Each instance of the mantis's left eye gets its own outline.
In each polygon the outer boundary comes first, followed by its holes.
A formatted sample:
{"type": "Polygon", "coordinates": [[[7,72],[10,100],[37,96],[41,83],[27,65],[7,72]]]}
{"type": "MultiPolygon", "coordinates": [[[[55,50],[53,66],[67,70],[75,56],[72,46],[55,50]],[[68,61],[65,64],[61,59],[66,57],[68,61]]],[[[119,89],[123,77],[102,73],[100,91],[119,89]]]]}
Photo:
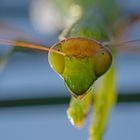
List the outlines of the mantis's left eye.
{"type": "Polygon", "coordinates": [[[104,74],[109,68],[112,62],[112,56],[111,52],[107,49],[106,48],[102,48],[101,51],[97,52],[96,56],[95,57],[95,73],[97,77],[98,77],[104,74]]]}
{"type": "Polygon", "coordinates": [[[50,65],[53,69],[55,71],[59,74],[63,73],[65,65],[65,59],[63,55],[53,52],[52,49],[59,51],[61,51],[61,45],[59,44],[57,44],[53,46],[50,50],[48,56],[49,63],[50,65]]]}

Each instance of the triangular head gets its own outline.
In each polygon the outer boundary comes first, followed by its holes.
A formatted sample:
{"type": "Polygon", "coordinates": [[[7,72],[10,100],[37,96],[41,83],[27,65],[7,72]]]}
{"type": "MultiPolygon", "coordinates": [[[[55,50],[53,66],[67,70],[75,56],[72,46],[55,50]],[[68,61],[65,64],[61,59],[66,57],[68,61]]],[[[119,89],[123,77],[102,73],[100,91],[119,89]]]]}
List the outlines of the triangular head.
{"type": "Polygon", "coordinates": [[[89,39],[77,37],[78,38],[69,38],[58,43],[53,46],[52,47],[49,52],[48,59],[51,66],[64,80],[67,87],[70,92],[75,96],[81,96],[85,94],[91,87],[96,79],[105,73],[109,68],[112,62],[112,56],[109,50],[102,45],[102,44],[97,42],[97,41],[89,39]],[[55,50],[63,52],[66,55],[64,56],[56,53],[51,50],[55,50]]]}

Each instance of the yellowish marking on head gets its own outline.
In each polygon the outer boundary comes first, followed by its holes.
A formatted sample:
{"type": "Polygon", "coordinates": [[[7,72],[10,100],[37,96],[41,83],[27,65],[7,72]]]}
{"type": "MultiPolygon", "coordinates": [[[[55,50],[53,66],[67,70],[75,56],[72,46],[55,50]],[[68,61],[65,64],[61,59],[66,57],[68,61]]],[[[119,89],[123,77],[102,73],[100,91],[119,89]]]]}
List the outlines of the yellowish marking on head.
{"type": "Polygon", "coordinates": [[[74,56],[80,58],[92,56],[103,46],[97,42],[93,40],[81,38],[70,38],[66,40],[63,40],[61,43],[62,47],[62,51],[68,56],[74,56]]]}

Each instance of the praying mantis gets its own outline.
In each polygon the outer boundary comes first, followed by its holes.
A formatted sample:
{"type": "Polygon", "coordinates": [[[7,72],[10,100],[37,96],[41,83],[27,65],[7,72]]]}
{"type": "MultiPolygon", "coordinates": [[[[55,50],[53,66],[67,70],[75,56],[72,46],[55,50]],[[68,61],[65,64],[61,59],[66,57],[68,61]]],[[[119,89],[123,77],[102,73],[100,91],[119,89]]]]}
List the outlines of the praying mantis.
{"type": "MultiPolygon", "coordinates": [[[[105,46],[110,45],[114,43],[110,42],[99,42],[93,39],[91,39],[80,37],[73,37],[75,38],[71,38],[65,39],[55,44],[50,48],[47,47],[42,45],[30,43],[30,42],[19,41],[0,39],[0,45],[4,45],[15,46],[26,48],[33,49],[44,52],[48,52],[48,58],[50,66],[54,69],[55,72],[59,74],[61,78],[63,78],[66,84],[66,86],[70,92],[72,96],[72,100],[71,101],[70,106],[67,111],[68,116],[72,123],[73,124],[77,127],[81,127],[85,121],[85,119],[91,107],[94,98],[93,95],[93,85],[97,78],[101,76],[106,72],[108,71],[111,66],[113,60],[113,56],[111,50],[110,50],[105,46]],[[91,82],[85,87],[84,88],[84,84],[86,84],[88,76],[91,78],[91,82]],[[64,78],[71,78],[71,76],[73,76],[72,83],[67,83],[67,79],[64,78]],[[75,83],[79,80],[80,76],[84,76],[79,81],[84,83],[75,83]],[[72,87],[75,86],[74,88],[72,87]]],[[[123,42],[119,42],[113,45],[118,45],[118,48],[122,48],[120,46],[134,44],[139,42],[139,38],[138,40],[134,40],[123,42]]]]}
{"type": "Polygon", "coordinates": [[[1,44],[18,46],[21,47],[25,47],[33,49],[35,49],[43,51],[47,51],[49,52],[48,59],[51,66],[64,80],[66,84],[67,87],[74,96],[81,96],[85,94],[90,88],[93,84],[96,79],[107,71],[111,64],[112,60],[112,56],[110,51],[104,47],[99,43],[93,40],[82,38],[78,37],[80,38],[70,38],[62,41],[56,44],[52,47],[50,49],[42,46],[41,45],[37,45],[25,42],[18,41],[16,42],[8,40],[0,40],[1,44]]]}
{"type": "MultiPolygon", "coordinates": [[[[50,66],[52,67],[54,71],[60,75],[60,77],[64,79],[66,86],[70,92],[74,97],[78,97],[82,98],[90,89],[95,81],[106,72],[109,68],[111,66],[113,57],[111,51],[105,46],[113,44],[111,43],[113,42],[99,42],[95,41],[97,40],[80,37],[75,37],[71,38],[65,39],[55,44],[50,48],[42,45],[30,43],[31,42],[18,41],[2,39],[0,39],[0,44],[3,45],[16,46],[30,49],[34,49],[39,51],[48,52],[48,58],[50,66]],[[79,77],[82,76],[84,77],[79,77]],[[88,80],[89,77],[89,82],[88,80]]],[[[128,44],[128,46],[130,42],[131,45],[136,42],[138,43],[139,39],[135,40],[132,40],[124,42],[121,42],[114,45],[123,45],[128,44]]]]}
{"type": "MultiPolygon", "coordinates": [[[[126,41],[122,41],[118,39],[114,39],[112,34],[116,34],[114,36],[118,37],[112,27],[109,32],[106,26],[106,22],[102,19],[108,20],[109,26],[113,25],[116,20],[118,16],[114,14],[111,18],[107,11],[106,7],[104,7],[105,3],[100,1],[101,6],[103,11],[106,10],[106,15],[104,15],[103,19],[98,17],[94,16],[94,12],[92,11],[92,7],[87,9],[88,5],[84,10],[84,15],[77,20],[75,22],[64,35],[62,32],[61,40],[50,48],[46,46],[41,45],[28,42],[12,40],[0,39],[0,45],[7,45],[15,47],[20,47],[33,49],[44,52],[48,52],[48,57],[49,63],[53,70],[63,78],[65,84],[68,90],[72,95],[69,107],[67,111],[68,117],[74,126],[81,127],[84,123],[90,109],[94,101],[95,108],[94,109],[93,122],[91,123],[90,134],[90,140],[101,140],[104,132],[109,112],[112,106],[116,102],[116,98],[115,73],[115,66],[114,61],[117,54],[117,50],[120,49],[127,48],[140,41],[139,39],[135,40],[126,41]],[[100,83],[97,86],[96,90],[94,90],[94,84],[96,80],[101,77],[100,83]]],[[[121,29],[127,24],[120,24],[123,25],[119,30],[121,33],[121,29]]],[[[114,13],[110,8],[110,12],[114,13]]],[[[115,11],[115,5],[113,10],[115,11]]],[[[106,3],[111,1],[109,0],[106,3]]]]}

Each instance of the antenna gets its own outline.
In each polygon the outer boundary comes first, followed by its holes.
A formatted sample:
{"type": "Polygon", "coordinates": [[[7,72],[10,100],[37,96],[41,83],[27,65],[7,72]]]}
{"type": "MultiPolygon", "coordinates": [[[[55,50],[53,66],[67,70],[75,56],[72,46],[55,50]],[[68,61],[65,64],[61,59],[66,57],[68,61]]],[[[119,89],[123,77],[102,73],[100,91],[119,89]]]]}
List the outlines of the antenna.
{"type": "MultiPolygon", "coordinates": [[[[16,41],[10,40],[0,39],[0,43],[1,45],[5,45],[19,47],[27,48],[34,49],[45,52],[49,52],[50,51],[50,47],[49,49],[48,47],[43,45],[35,44],[28,42],[20,41],[16,41]]],[[[54,49],[51,49],[52,52],[65,56],[66,55],[62,52],[58,51],[54,49]]]]}

